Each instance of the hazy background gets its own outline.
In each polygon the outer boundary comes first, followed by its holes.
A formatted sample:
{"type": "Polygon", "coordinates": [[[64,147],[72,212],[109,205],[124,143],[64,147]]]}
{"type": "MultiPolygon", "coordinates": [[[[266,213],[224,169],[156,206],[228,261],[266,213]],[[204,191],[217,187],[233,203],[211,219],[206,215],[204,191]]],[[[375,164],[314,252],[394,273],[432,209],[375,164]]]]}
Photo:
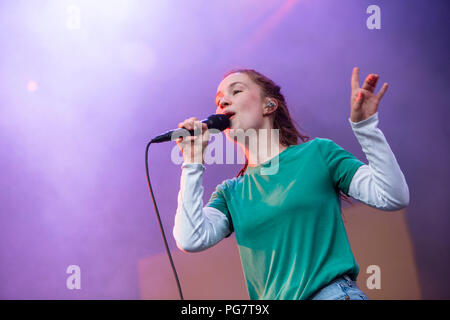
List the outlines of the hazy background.
{"type": "MultiPolygon", "coordinates": [[[[379,73],[381,83],[388,82],[390,86],[379,108],[379,127],[385,135],[408,181],[411,198],[407,213],[424,299],[450,299],[449,136],[449,29],[450,3],[446,1],[409,1],[317,0],[280,1],[270,0],[219,1],[78,0],[28,1],[0,1],[0,299],[140,299],[136,261],[165,251],[145,177],[144,154],[146,144],[153,136],[172,128],[191,115],[202,119],[215,112],[214,97],[223,73],[235,67],[255,68],[281,86],[292,115],[301,126],[301,132],[310,136],[329,138],[368,163],[348,123],[349,113],[350,77],[353,66],[359,66],[361,83],[368,73],[379,73]],[[70,264],[81,267],[82,290],[68,290],[66,269],[70,264]],[[372,4],[381,7],[381,30],[368,30],[366,8],[372,4]]],[[[174,143],[151,145],[149,159],[152,185],[170,247],[177,250],[172,235],[181,168],[170,157],[174,143]]],[[[204,182],[206,202],[217,184],[236,175],[242,165],[206,165],[204,182]]]]}

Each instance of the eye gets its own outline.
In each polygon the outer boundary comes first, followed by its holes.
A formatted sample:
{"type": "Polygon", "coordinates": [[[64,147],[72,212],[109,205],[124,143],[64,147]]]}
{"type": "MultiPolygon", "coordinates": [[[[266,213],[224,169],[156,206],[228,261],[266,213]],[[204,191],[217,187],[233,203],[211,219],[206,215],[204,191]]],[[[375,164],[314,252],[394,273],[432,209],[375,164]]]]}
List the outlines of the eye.
{"type": "MultiPolygon", "coordinates": [[[[242,92],[242,90],[234,90],[232,91],[233,95],[237,94],[238,92],[242,92]]],[[[218,108],[219,106],[219,104],[220,100],[221,99],[217,100],[216,105],[218,108]]]]}

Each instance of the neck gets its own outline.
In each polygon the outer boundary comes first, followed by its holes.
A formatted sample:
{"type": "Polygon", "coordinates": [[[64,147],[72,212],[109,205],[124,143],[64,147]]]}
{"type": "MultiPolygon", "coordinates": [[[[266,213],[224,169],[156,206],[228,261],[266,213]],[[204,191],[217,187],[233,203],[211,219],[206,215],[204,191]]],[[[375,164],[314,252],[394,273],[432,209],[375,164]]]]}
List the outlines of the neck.
{"type": "Polygon", "coordinates": [[[274,158],[288,147],[280,143],[279,138],[279,131],[276,129],[261,129],[254,132],[256,134],[246,134],[245,144],[239,144],[248,160],[248,166],[251,167],[257,166],[265,162],[274,158]]]}

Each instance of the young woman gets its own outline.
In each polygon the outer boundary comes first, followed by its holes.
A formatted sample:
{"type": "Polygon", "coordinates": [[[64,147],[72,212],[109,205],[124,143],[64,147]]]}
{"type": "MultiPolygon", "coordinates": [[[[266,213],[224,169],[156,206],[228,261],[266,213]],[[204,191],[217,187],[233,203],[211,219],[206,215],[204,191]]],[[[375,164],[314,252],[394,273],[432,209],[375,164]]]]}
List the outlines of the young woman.
{"type": "Polygon", "coordinates": [[[188,119],[177,126],[181,128],[202,130],[202,135],[178,139],[177,143],[183,154],[182,174],[173,234],[179,248],[186,252],[195,252],[207,249],[235,232],[245,278],[250,299],[369,299],[356,285],[359,267],[353,256],[341,215],[340,198],[350,196],[370,206],[387,211],[399,210],[409,205],[409,190],[404,176],[382,132],[378,128],[378,105],[387,89],[386,82],[376,95],[375,88],[379,75],[370,74],[360,89],[357,68],[352,73],[349,123],[368,160],[367,165],[329,139],[305,137],[296,129],[279,86],[256,70],[242,69],[229,72],[219,84],[216,99],[217,113],[230,115],[231,125],[224,133],[242,148],[247,161],[238,175],[219,184],[207,204],[203,206],[202,176],[205,169],[203,157],[210,138],[207,127],[195,118],[188,119]],[[251,129],[261,134],[247,136],[247,140],[237,142],[238,131],[245,132],[251,129]],[[268,147],[264,150],[250,147],[255,141],[257,146],[264,138],[268,147]]]}

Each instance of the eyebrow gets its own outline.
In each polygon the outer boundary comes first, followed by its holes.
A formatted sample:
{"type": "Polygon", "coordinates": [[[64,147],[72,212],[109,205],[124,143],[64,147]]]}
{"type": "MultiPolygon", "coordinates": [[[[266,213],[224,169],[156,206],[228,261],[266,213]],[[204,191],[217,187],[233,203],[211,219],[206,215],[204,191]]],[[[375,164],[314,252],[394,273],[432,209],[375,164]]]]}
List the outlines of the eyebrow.
{"type": "MultiPolygon", "coordinates": [[[[235,85],[237,84],[241,84],[245,85],[245,83],[237,81],[235,82],[234,82],[231,84],[230,84],[229,88],[231,88],[235,85]]],[[[218,92],[217,93],[215,97],[215,102],[217,102],[217,96],[222,92],[220,91],[218,92]]]]}

